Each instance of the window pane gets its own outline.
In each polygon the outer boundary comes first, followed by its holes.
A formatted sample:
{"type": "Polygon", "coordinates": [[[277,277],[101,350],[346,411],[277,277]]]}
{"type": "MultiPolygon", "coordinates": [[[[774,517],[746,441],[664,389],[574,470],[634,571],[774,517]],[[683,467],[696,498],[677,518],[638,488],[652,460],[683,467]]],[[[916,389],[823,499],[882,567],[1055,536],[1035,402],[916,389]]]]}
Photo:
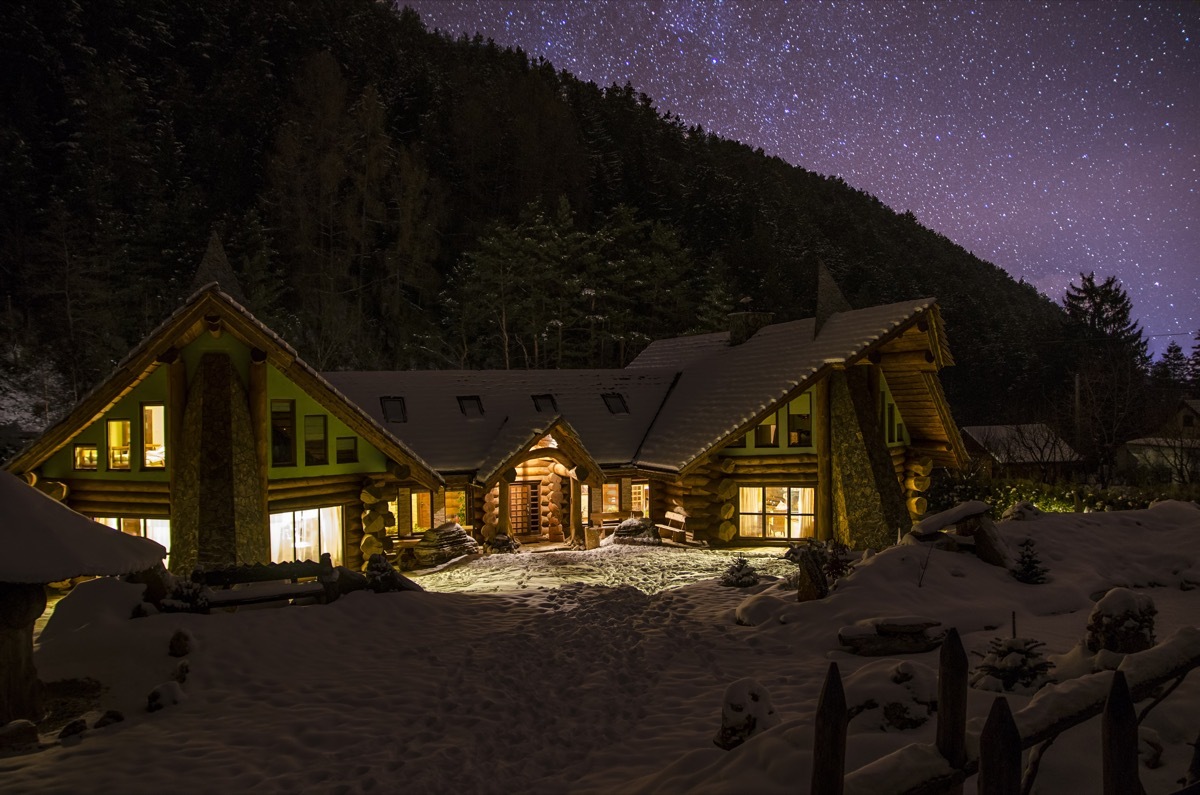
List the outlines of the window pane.
{"type": "Polygon", "coordinates": [[[765,513],[788,513],[788,490],[784,487],[768,487],[764,489],[765,493],[765,513]]]}
{"type": "Polygon", "coordinates": [[[325,415],[306,415],[304,419],[305,457],[305,466],[311,466],[328,464],[328,449],[326,431],[326,425],[327,419],[325,415]]]}
{"type": "Polygon", "coordinates": [[[631,504],[630,509],[633,511],[640,511],[644,514],[648,511],[649,493],[649,483],[633,483],[631,489],[631,504]]]}
{"type": "Polygon", "coordinates": [[[394,396],[380,397],[381,406],[386,422],[405,423],[407,419],[406,405],[403,397],[394,396]]]}
{"type": "Polygon", "coordinates": [[[274,466],[292,466],[296,464],[295,436],[295,414],[293,400],[271,400],[272,453],[272,461],[274,466]]]}
{"type": "Polygon", "coordinates": [[[356,437],[338,437],[336,441],[336,461],[339,464],[352,463],[358,463],[358,450],[356,437]]]}
{"type": "Polygon", "coordinates": [[[792,498],[792,513],[813,514],[815,511],[815,489],[810,487],[794,487],[790,489],[792,498]]]}
{"type": "Polygon", "coordinates": [[[755,447],[774,447],[778,445],[777,426],[777,417],[774,415],[769,418],[758,425],[755,430],[755,447]]]}
{"type": "Polygon", "coordinates": [[[774,539],[783,539],[787,538],[788,517],[785,515],[768,515],[766,518],[766,537],[774,539]]]}
{"type": "Polygon", "coordinates": [[[814,516],[793,516],[790,520],[790,537],[794,539],[812,537],[814,536],[814,516]]]}
{"type": "Polygon", "coordinates": [[[94,445],[76,445],[74,449],[74,468],[77,470],[96,470],[98,465],[98,448],[94,445]]]}
{"type": "Polygon", "coordinates": [[[456,522],[465,527],[471,526],[469,513],[467,509],[466,492],[463,490],[446,491],[445,500],[446,518],[448,522],[456,522]]]}
{"type": "Polygon", "coordinates": [[[143,453],[142,466],[147,469],[162,468],[166,466],[165,451],[165,407],[161,405],[147,405],[142,407],[142,415],[143,453]]]}
{"type": "Polygon", "coordinates": [[[739,489],[739,508],[741,513],[761,513],[763,510],[763,490],[759,487],[743,487],[739,489]]]}
{"type": "Polygon", "coordinates": [[[587,485],[580,485],[580,492],[581,515],[585,524],[588,520],[591,512],[590,499],[590,487],[587,485]]]}
{"type": "Polygon", "coordinates": [[[793,447],[812,447],[811,415],[807,413],[794,413],[794,408],[792,413],[788,413],[788,446],[793,447]]]}
{"type": "Polygon", "coordinates": [[[143,524],[145,537],[155,541],[161,545],[167,550],[168,554],[163,565],[169,565],[171,545],[170,522],[164,519],[144,519],[143,524]]]}
{"type": "Polygon", "coordinates": [[[294,516],[295,559],[299,561],[319,561],[320,545],[320,512],[316,510],[295,511],[294,516]]]}
{"type": "Polygon", "coordinates": [[[762,526],[763,516],[755,514],[743,514],[740,518],[740,534],[745,537],[762,537],[762,526]]]}
{"type": "MultiPolygon", "coordinates": [[[[342,521],[342,511],[341,507],[320,508],[320,548],[319,553],[330,553],[333,566],[341,565],[342,561],[343,534],[342,521]]],[[[319,560],[319,554],[315,559],[319,560]]]]}
{"type": "Polygon", "coordinates": [[[411,496],[411,511],[413,532],[424,532],[432,527],[432,499],[429,491],[414,491],[411,496]]]}
{"type": "Polygon", "coordinates": [[[603,499],[602,512],[607,513],[619,512],[620,508],[620,488],[619,484],[603,484],[603,499]]]}
{"type": "Polygon", "coordinates": [[[109,420],[107,424],[108,468],[112,470],[130,470],[130,420],[109,420]]]}
{"type": "Polygon", "coordinates": [[[295,560],[295,554],[293,532],[293,513],[271,514],[270,519],[271,551],[271,562],[289,562],[295,560]]]}

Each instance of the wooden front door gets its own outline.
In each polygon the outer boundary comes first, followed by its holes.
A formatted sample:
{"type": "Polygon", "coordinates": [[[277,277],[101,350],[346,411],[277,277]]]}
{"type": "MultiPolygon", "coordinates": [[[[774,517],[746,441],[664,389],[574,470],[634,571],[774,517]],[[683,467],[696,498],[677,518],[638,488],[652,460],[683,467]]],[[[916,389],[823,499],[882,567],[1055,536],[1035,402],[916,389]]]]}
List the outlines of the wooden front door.
{"type": "Polygon", "coordinates": [[[539,485],[536,481],[512,483],[509,487],[509,504],[511,531],[513,536],[521,536],[540,535],[539,485]]]}

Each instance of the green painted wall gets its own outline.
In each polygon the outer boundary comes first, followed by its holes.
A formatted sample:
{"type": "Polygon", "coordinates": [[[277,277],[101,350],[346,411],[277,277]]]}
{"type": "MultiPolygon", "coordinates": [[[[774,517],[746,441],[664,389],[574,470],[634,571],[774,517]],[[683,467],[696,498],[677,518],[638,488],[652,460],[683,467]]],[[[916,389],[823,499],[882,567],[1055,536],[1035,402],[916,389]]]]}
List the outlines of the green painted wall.
{"type": "MultiPolygon", "coordinates": [[[[167,482],[167,469],[142,470],[141,465],[142,436],[141,419],[141,405],[147,403],[168,404],[168,366],[159,366],[153,372],[103,416],[80,431],[75,437],[42,465],[42,477],[50,479],[72,478],[161,482],[167,482]],[[131,470],[107,470],[107,448],[106,422],[110,419],[130,420],[131,436],[131,470]],[[92,444],[98,446],[97,470],[74,470],[74,449],[77,444],[92,444]]],[[[171,439],[167,437],[167,462],[170,467],[171,439]]]]}
{"type": "Polygon", "coordinates": [[[907,446],[911,441],[905,424],[888,386],[884,375],[879,373],[881,398],[879,402],[880,410],[879,418],[881,431],[888,446],[893,447],[907,446]],[[888,440],[887,436],[888,432],[887,409],[889,405],[893,406],[894,418],[896,425],[895,439],[888,440]]]}
{"type": "Polygon", "coordinates": [[[271,365],[268,365],[268,398],[294,400],[297,432],[296,449],[297,465],[278,467],[272,463],[268,476],[273,480],[341,474],[380,472],[386,468],[387,459],[379,450],[359,437],[283,374],[271,365]],[[304,458],[303,427],[305,415],[325,415],[327,419],[327,440],[329,465],[305,466],[304,458]],[[358,437],[358,462],[351,464],[337,464],[335,442],[338,437],[358,437]]]}

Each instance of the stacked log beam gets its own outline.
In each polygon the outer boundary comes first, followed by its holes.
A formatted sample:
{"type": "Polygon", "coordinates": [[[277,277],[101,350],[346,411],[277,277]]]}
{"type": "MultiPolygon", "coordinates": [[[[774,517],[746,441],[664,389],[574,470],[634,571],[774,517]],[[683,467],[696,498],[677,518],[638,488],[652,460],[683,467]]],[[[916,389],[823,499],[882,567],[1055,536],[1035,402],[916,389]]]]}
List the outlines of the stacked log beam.
{"type": "MultiPolygon", "coordinates": [[[[494,487],[486,492],[482,498],[482,524],[481,533],[485,539],[491,538],[496,534],[499,521],[499,504],[498,487],[494,487]]],[[[508,487],[503,482],[501,486],[508,487]]]]}
{"type": "Polygon", "coordinates": [[[919,520],[927,510],[927,501],[922,492],[927,491],[931,483],[931,474],[933,467],[932,459],[911,451],[909,455],[905,460],[902,482],[905,489],[906,503],[910,516],[915,521],[919,520]]]}

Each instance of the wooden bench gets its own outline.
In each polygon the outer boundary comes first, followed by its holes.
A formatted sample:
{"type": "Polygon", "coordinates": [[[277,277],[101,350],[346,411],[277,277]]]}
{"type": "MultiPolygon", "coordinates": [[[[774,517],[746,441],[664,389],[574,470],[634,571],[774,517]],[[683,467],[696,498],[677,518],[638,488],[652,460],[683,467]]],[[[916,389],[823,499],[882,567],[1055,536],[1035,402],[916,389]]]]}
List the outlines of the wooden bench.
{"type": "Polygon", "coordinates": [[[665,523],[656,523],[661,538],[668,538],[673,541],[679,543],[685,543],[687,539],[685,526],[687,518],[685,514],[669,511],[664,514],[665,523]]]}
{"type": "Polygon", "coordinates": [[[209,587],[208,608],[233,607],[314,597],[320,603],[332,602],[339,595],[330,554],[324,553],[319,562],[311,561],[249,565],[210,570],[196,569],[192,572],[191,582],[209,587]],[[241,585],[250,587],[234,587],[241,585]]]}

